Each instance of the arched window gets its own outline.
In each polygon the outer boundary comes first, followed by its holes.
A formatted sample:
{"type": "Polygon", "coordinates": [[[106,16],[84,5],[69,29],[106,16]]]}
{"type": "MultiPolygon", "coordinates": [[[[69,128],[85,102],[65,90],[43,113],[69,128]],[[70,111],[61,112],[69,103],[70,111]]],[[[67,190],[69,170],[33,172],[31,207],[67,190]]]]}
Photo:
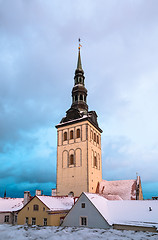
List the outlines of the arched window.
{"type": "Polygon", "coordinates": [[[77,129],[76,133],[76,137],[79,138],[80,138],[80,129],[77,129]]]}
{"type": "Polygon", "coordinates": [[[70,191],[72,192],[69,192],[68,196],[73,197],[74,197],[74,192],[70,191]]]}
{"type": "Polygon", "coordinates": [[[97,167],[97,158],[98,157],[94,156],[94,164],[93,164],[96,169],[97,167]]]}
{"type": "Polygon", "coordinates": [[[80,93],[80,100],[83,101],[83,97],[80,93]]]}
{"type": "Polygon", "coordinates": [[[64,132],[64,141],[68,140],[67,139],[67,132],[64,132]]]}
{"type": "Polygon", "coordinates": [[[75,95],[75,101],[78,101],[78,97],[79,96],[75,95]]]}
{"type": "Polygon", "coordinates": [[[94,133],[94,140],[96,143],[96,133],[94,133]]]}
{"type": "Polygon", "coordinates": [[[73,139],[73,130],[71,130],[70,133],[70,139],[73,139]]]}
{"type": "Polygon", "coordinates": [[[33,205],[33,209],[34,211],[38,211],[39,209],[39,205],[33,205]]]}
{"type": "Polygon", "coordinates": [[[99,136],[97,134],[97,144],[99,144],[99,136]]]}
{"type": "Polygon", "coordinates": [[[70,156],[70,160],[69,165],[74,165],[74,155],[72,153],[70,156]]]}

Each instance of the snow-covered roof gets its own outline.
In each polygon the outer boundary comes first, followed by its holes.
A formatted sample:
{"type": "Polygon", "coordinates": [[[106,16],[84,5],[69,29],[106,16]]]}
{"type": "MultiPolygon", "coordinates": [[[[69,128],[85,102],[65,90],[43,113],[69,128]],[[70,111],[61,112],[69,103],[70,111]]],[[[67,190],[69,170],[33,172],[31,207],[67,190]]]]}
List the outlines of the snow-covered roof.
{"type": "Polygon", "coordinates": [[[23,206],[23,200],[25,199],[21,198],[0,198],[0,212],[11,212],[20,210],[23,206]]]}
{"type": "Polygon", "coordinates": [[[117,196],[116,198],[116,195],[120,197],[120,201],[121,199],[126,200],[135,200],[136,198],[136,180],[124,180],[110,181],[102,180],[99,184],[97,189],[97,193],[99,193],[105,195],[106,198],[110,200],[115,200],[115,199],[119,200],[117,196]],[[111,196],[111,198],[108,198],[108,196],[111,196]],[[113,199],[112,197],[113,195],[113,199]]]}
{"type": "Polygon", "coordinates": [[[84,193],[87,197],[93,204],[104,218],[110,225],[115,224],[135,225],[138,226],[154,226],[158,227],[158,201],[156,200],[140,200],[134,201],[128,200],[120,201],[114,200],[116,201],[109,201],[105,198],[102,196],[98,194],[84,193]]]}
{"type": "Polygon", "coordinates": [[[45,204],[50,210],[51,211],[69,210],[70,210],[73,205],[74,205],[74,201],[73,197],[64,197],[48,196],[36,196],[39,200],[45,204]]]}

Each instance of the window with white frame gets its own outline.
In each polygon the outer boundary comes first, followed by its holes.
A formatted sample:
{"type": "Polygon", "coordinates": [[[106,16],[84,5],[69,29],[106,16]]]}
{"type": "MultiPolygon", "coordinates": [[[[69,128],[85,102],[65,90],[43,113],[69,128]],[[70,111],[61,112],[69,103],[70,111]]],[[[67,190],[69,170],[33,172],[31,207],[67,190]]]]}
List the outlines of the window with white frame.
{"type": "Polygon", "coordinates": [[[88,222],[87,221],[87,217],[80,217],[80,226],[87,226],[88,222]]]}
{"type": "Polygon", "coordinates": [[[14,218],[14,222],[17,223],[17,215],[15,215],[14,218]]]}
{"type": "Polygon", "coordinates": [[[36,218],[32,218],[32,225],[36,225],[36,218]]]}
{"type": "Polygon", "coordinates": [[[6,215],[4,218],[4,222],[7,223],[9,223],[9,215],[6,215]]]}
{"type": "Polygon", "coordinates": [[[47,226],[47,218],[44,218],[43,220],[44,226],[47,226]]]}
{"type": "Polygon", "coordinates": [[[29,218],[27,216],[25,219],[25,223],[28,225],[29,218]]]}

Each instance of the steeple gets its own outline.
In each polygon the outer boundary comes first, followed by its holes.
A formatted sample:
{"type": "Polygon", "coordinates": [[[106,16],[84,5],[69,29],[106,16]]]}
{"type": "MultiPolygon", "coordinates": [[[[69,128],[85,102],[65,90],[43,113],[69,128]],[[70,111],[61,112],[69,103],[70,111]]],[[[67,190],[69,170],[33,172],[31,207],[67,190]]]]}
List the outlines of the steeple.
{"type": "Polygon", "coordinates": [[[82,69],[81,59],[80,52],[80,46],[77,48],[79,49],[78,56],[77,69],[82,69]]]}
{"type": "Polygon", "coordinates": [[[87,100],[87,90],[84,85],[85,85],[84,82],[85,77],[84,76],[84,72],[82,68],[81,60],[81,56],[80,52],[81,44],[79,43],[78,51],[78,55],[77,68],[75,71],[74,82],[74,86],[72,90],[72,103],[71,108],[73,108],[77,109],[85,114],[87,114],[88,110],[88,106],[86,102],[87,100]]]}
{"type": "Polygon", "coordinates": [[[74,82],[74,86],[72,89],[72,103],[70,109],[66,111],[66,116],[63,118],[62,119],[60,123],[68,123],[69,121],[76,120],[82,120],[84,115],[84,120],[86,116],[87,118],[87,119],[95,125],[95,127],[99,128],[99,129],[99,131],[102,131],[99,127],[98,124],[97,119],[97,115],[95,111],[88,111],[87,98],[87,89],[85,88],[85,84],[84,82],[85,78],[83,68],[82,70],[81,55],[81,49],[80,38],[79,40],[78,54],[77,67],[75,71],[74,82]]]}

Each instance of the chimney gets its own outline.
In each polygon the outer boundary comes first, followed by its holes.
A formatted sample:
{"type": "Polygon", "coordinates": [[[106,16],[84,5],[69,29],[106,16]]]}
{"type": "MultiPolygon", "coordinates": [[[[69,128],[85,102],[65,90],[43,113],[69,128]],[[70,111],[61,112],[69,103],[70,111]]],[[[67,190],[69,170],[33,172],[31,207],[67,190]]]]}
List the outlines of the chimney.
{"type": "Polygon", "coordinates": [[[35,195],[37,196],[41,196],[41,192],[43,191],[40,190],[36,190],[35,195]]]}
{"type": "Polygon", "coordinates": [[[57,195],[56,190],[57,189],[52,189],[52,196],[56,196],[57,195]]]}
{"type": "Polygon", "coordinates": [[[24,194],[24,204],[23,202],[24,206],[30,201],[30,198],[31,194],[30,196],[30,191],[25,191],[24,194]]]}

